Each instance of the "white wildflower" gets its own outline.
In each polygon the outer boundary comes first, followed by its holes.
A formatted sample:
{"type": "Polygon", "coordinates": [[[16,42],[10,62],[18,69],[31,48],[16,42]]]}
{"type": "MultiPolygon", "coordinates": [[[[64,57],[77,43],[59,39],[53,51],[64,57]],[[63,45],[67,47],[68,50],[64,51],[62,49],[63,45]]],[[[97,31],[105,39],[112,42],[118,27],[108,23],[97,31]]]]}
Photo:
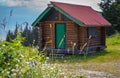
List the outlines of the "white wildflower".
{"type": "Polygon", "coordinates": [[[10,65],[10,63],[7,63],[7,65],[10,65]]]}
{"type": "Polygon", "coordinates": [[[35,40],[32,41],[35,42],[35,40]]]}
{"type": "Polygon", "coordinates": [[[47,61],[49,58],[50,57],[46,57],[47,61]]]}
{"type": "Polygon", "coordinates": [[[17,64],[14,66],[18,67],[20,65],[17,64]]]}
{"type": "Polygon", "coordinates": [[[52,70],[55,68],[51,67],[51,71],[52,70]]]}
{"type": "Polygon", "coordinates": [[[21,57],[24,58],[24,57],[21,53],[21,57]]]}
{"type": "Polygon", "coordinates": [[[14,69],[10,70],[14,72],[16,70],[14,69]]]}
{"type": "Polygon", "coordinates": [[[6,45],[1,45],[4,46],[6,45]]]}
{"type": "Polygon", "coordinates": [[[21,62],[19,61],[21,60],[17,59],[18,62],[21,62]]]}
{"type": "Polygon", "coordinates": [[[32,58],[29,58],[29,60],[32,60],[32,58]]]}
{"type": "Polygon", "coordinates": [[[8,74],[11,72],[7,71],[7,75],[8,74]]]}
{"type": "Polygon", "coordinates": [[[16,76],[16,73],[13,73],[12,76],[16,76]]]}
{"type": "Polygon", "coordinates": [[[4,71],[1,72],[4,73],[4,71]]]}
{"type": "Polygon", "coordinates": [[[31,62],[27,62],[25,63],[29,65],[30,63],[31,62]]]}

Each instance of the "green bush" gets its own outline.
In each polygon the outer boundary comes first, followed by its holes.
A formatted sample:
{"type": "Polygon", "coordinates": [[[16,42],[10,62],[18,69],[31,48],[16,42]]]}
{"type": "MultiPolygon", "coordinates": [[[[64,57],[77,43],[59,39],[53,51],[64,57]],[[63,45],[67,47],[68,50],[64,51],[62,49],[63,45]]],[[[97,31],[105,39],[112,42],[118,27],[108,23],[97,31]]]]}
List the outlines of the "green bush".
{"type": "Polygon", "coordinates": [[[107,44],[110,45],[120,45],[120,34],[118,33],[115,34],[107,38],[107,44]]]}
{"type": "Polygon", "coordinates": [[[39,48],[30,47],[26,47],[22,45],[23,38],[22,38],[20,33],[18,33],[17,38],[13,40],[11,40],[11,42],[4,41],[0,42],[0,78],[2,77],[13,78],[53,78],[57,76],[58,70],[55,65],[48,64],[46,58],[44,54],[39,52],[38,49],[39,48]]]}

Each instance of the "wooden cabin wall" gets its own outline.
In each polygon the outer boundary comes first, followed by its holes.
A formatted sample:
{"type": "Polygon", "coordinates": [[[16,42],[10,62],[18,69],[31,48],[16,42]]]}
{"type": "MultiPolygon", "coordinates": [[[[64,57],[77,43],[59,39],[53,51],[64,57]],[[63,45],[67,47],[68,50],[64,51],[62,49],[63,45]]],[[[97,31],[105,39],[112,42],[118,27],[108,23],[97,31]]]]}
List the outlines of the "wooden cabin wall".
{"type": "Polygon", "coordinates": [[[101,45],[101,32],[100,27],[96,27],[97,33],[96,31],[96,36],[94,37],[92,37],[92,40],[91,38],[88,44],[88,46],[97,46],[101,45]]]}
{"type": "Polygon", "coordinates": [[[42,28],[42,48],[46,47],[46,48],[53,48],[53,39],[55,39],[53,38],[52,31],[53,31],[52,27],[51,27],[52,26],[52,22],[46,22],[46,21],[45,22],[40,22],[39,24],[40,24],[41,27],[40,28],[42,28]],[[51,25],[51,26],[50,25],[51,25]]]}
{"type": "Polygon", "coordinates": [[[67,42],[67,48],[72,49],[74,46],[74,49],[78,49],[78,45],[79,47],[78,42],[79,42],[78,35],[79,35],[78,32],[78,26],[76,26],[74,22],[67,22],[66,25],[66,32],[67,38],[66,36],[67,42]]]}
{"type": "MultiPolygon", "coordinates": [[[[42,32],[42,39],[40,38],[39,37],[40,42],[39,43],[43,42],[42,43],[43,45],[41,46],[49,48],[55,48],[55,24],[58,23],[66,23],[66,48],[71,49],[72,49],[73,46],[76,46],[73,48],[77,49],[81,49],[86,42],[88,41],[88,39],[89,35],[88,37],[88,31],[87,27],[81,27],[75,24],[74,22],[70,21],[44,21],[46,22],[41,22],[39,27],[41,28],[39,29],[43,29],[39,31],[42,32]],[[50,26],[51,24],[51,28],[50,26]]],[[[87,46],[89,47],[92,46],[96,46],[103,45],[104,47],[105,43],[105,27],[98,27],[96,28],[97,30],[97,36],[92,38],[89,42],[87,46]]],[[[39,34],[40,35],[41,37],[41,34],[39,34]]]]}
{"type": "Polygon", "coordinates": [[[104,28],[106,27],[96,27],[97,33],[97,35],[91,39],[89,41],[88,37],[89,39],[88,31],[87,27],[78,27],[78,31],[79,37],[78,35],[79,41],[79,49],[82,49],[83,45],[87,42],[88,42],[88,45],[86,47],[96,46],[105,45],[105,32],[104,28]]]}
{"type": "Polygon", "coordinates": [[[82,49],[83,46],[86,42],[88,38],[87,37],[87,28],[85,27],[80,27],[79,25],[78,30],[79,37],[78,35],[79,41],[79,49],[82,49]]]}
{"type": "Polygon", "coordinates": [[[55,24],[58,23],[65,23],[66,25],[66,48],[72,49],[74,45],[75,50],[76,49],[78,49],[78,28],[79,27],[75,26],[75,23],[71,21],[44,21],[46,22],[41,22],[40,24],[42,27],[41,26],[42,30],[42,39],[43,37],[42,41],[43,47],[51,48],[55,48],[55,24]],[[51,24],[51,28],[50,26],[51,24]]]}
{"type": "Polygon", "coordinates": [[[97,31],[97,36],[92,38],[90,41],[89,46],[105,46],[105,27],[96,27],[97,31]]]}
{"type": "MultiPolygon", "coordinates": [[[[39,42],[40,45],[40,46],[50,48],[55,48],[55,24],[58,23],[66,23],[66,48],[71,49],[72,49],[73,46],[76,46],[73,48],[77,49],[81,49],[86,42],[88,41],[88,36],[89,38],[88,34],[88,30],[87,27],[81,27],[75,24],[74,22],[70,21],[44,21],[46,22],[41,22],[39,27],[41,27],[38,29],[43,29],[38,31],[43,34],[38,34],[40,35],[39,42]],[[41,42],[43,45],[40,44],[41,42]],[[51,24],[51,28],[50,26],[51,24]],[[41,37],[42,35],[42,39],[41,37]]],[[[98,27],[96,28],[97,30],[97,36],[92,38],[89,42],[87,46],[89,47],[92,46],[96,46],[103,45],[104,47],[105,43],[105,27],[98,27]]]]}

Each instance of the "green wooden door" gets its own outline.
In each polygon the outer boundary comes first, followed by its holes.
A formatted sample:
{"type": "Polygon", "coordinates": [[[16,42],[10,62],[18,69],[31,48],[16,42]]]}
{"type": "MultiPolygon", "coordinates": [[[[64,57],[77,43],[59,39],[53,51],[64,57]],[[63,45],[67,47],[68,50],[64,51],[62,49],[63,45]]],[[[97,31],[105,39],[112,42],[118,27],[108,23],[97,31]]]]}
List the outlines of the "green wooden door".
{"type": "Polygon", "coordinates": [[[58,49],[64,49],[66,46],[66,25],[63,23],[57,23],[55,27],[55,47],[58,49]]]}

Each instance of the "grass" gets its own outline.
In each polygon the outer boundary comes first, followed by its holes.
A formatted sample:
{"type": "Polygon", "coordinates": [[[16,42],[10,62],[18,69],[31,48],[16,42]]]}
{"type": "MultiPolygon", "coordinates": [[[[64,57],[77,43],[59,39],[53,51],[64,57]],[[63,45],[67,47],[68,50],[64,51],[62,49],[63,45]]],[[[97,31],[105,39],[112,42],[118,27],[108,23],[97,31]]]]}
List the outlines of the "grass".
{"type": "Polygon", "coordinates": [[[84,55],[77,55],[73,56],[71,55],[72,56],[67,56],[63,58],[59,59],[56,59],[55,62],[60,63],[77,63],[75,62],[79,63],[83,63],[88,62],[86,63],[91,62],[108,62],[114,60],[120,60],[120,52],[119,48],[117,49],[113,48],[109,48],[109,47],[103,51],[94,53],[92,54],[88,54],[88,55],[84,57],[84,55]]]}
{"type": "Polygon", "coordinates": [[[88,54],[85,58],[84,55],[78,55],[72,56],[74,55],[64,57],[64,58],[54,60],[56,61],[54,62],[61,63],[75,63],[75,62],[79,63],[77,62],[82,63],[88,62],[86,63],[91,62],[108,62],[114,60],[120,60],[120,47],[119,49],[120,43],[120,35],[118,34],[114,35],[110,37],[107,37],[106,41],[107,39],[106,44],[107,42],[107,48],[105,50],[91,54],[88,54]]]}
{"type": "MultiPolygon", "coordinates": [[[[100,52],[92,53],[94,54],[88,54],[85,58],[84,55],[76,55],[72,56],[71,54],[71,56],[67,56],[63,58],[59,59],[55,59],[54,63],[58,64],[60,67],[61,68],[62,68],[65,73],[71,73],[71,72],[75,74],[81,69],[83,69],[97,71],[107,72],[112,74],[118,77],[120,77],[120,68],[119,70],[120,66],[119,67],[120,63],[120,47],[119,49],[120,43],[120,33],[119,35],[118,33],[110,37],[107,37],[106,41],[107,47],[106,49],[100,52]]],[[[80,75],[78,74],[77,74],[78,76],[80,75]]]]}

